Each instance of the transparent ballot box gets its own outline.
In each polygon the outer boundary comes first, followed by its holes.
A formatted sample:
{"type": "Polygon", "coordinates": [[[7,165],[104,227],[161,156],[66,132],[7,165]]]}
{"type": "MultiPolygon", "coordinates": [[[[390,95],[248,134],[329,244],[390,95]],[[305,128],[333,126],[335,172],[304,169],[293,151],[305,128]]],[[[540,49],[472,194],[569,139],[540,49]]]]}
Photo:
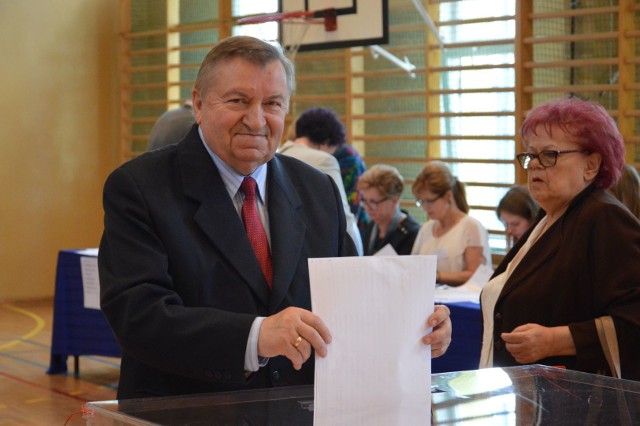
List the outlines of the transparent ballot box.
{"type": "MultiPolygon", "coordinates": [[[[548,424],[569,425],[602,424],[631,425],[640,424],[640,382],[624,380],[549,367],[534,365],[528,366],[477,370],[436,374],[432,375],[432,423],[436,425],[465,425],[483,424],[497,425],[548,424]]],[[[84,418],[87,425],[234,425],[239,424],[262,425],[313,425],[313,386],[302,386],[187,396],[92,402],[86,404],[84,418]]]]}

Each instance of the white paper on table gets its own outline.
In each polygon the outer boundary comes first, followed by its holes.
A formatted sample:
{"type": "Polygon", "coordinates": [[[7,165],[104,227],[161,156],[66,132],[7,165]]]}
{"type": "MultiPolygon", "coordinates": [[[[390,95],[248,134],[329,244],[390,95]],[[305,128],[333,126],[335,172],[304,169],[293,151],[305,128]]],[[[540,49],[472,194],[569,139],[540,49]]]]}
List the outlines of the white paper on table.
{"type": "Polygon", "coordinates": [[[467,282],[460,286],[454,287],[446,285],[438,286],[435,291],[435,300],[442,303],[453,302],[461,302],[466,301],[478,303],[481,292],[493,273],[493,269],[485,265],[480,265],[467,282]]]}
{"type": "Polygon", "coordinates": [[[375,253],[374,252],[373,256],[398,256],[398,254],[391,244],[387,244],[384,246],[379,250],[375,253]]]}
{"type": "Polygon", "coordinates": [[[100,309],[100,290],[97,257],[80,256],[80,262],[82,279],[84,303],[84,308],[89,309],[100,309]]]}
{"type": "Polygon", "coordinates": [[[82,256],[94,256],[94,257],[98,255],[99,249],[97,248],[87,248],[85,249],[75,250],[75,254],[76,253],[82,256]]]}
{"type": "Polygon", "coordinates": [[[313,311],[325,322],[332,335],[332,342],[328,347],[328,357],[315,357],[314,425],[429,425],[431,420],[430,406],[431,368],[430,347],[421,344],[421,338],[431,330],[426,325],[426,319],[434,310],[434,294],[437,257],[430,256],[379,256],[309,259],[309,268],[313,311]]]}

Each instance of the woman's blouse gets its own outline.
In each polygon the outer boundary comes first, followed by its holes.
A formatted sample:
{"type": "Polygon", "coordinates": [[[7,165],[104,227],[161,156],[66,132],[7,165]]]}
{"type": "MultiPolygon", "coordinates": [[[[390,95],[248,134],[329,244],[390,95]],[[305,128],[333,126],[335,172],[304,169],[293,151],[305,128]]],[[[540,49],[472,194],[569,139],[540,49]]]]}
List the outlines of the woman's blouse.
{"type": "Polygon", "coordinates": [[[438,259],[437,262],[437,270],[440,272],[460,272],[464,270],[464,253],[467,247],[482,247],[485,264],[491,268],[492,262],[488,239],[488,235],[487,231],[481,223],[476,219],[466,214],[456,225],[440,237],[436,237],[433,233],[435,221],[431,220],[422,225],[410,254],[431,255],[436,255],[438,259]]]}
{"type": "Polygon", "coordinates": [[[493,342],[494,312],[495,306],[499,296],[512,271],[517,267],[521,260],[538,238],[545,226],[547,221],[545,216],[533,230],[527,240],[507,267],[505,271],[491,279],[485,286],[482,291],[480,297],[483,322],[483,329],[482,346],[479,365],[480,368],[488,368],[493,366],[493,342]]]}

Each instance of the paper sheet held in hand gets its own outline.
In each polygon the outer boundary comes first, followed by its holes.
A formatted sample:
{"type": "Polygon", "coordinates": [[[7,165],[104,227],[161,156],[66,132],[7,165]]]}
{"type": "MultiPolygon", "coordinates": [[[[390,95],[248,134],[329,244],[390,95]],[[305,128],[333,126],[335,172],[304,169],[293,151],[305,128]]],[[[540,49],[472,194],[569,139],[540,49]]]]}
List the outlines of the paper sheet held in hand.
{"type": "Polygon", "coordinates": [[[313,311],[325,322],[332,335],[333,341],[328,347],[327,358],[316,357],[315,372],[314,425],[326,425],[403,425],[430,424],[430,402],[431,366],[430,347],[421,344],[421,338],[430,331],[426,324],[427,317],[433,312],[436,263],[436,256],[375,256],[369,257],[309,259],[311,291],[313,311]]]}

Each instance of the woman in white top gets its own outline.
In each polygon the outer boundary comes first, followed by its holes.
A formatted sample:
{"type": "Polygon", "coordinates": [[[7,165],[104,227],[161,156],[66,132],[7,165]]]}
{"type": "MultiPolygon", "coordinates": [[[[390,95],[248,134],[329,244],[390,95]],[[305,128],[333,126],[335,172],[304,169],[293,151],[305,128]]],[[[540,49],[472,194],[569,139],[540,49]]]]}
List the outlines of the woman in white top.
{"type": "Polygon", "coordinates": [[[465,283],[480,265],[484,264],[491,267],[491,259],[487,231],[481,223],[467,214],[469,209],[463,184],[455,177],[443,162],[433,161],[427,164],[415,180],[412,189],[417,205],[425,210],[429,219],[421,228],[414,244],[411,254],[437,255],[438,259],[436,282],[456,286],[465,283]]]}

